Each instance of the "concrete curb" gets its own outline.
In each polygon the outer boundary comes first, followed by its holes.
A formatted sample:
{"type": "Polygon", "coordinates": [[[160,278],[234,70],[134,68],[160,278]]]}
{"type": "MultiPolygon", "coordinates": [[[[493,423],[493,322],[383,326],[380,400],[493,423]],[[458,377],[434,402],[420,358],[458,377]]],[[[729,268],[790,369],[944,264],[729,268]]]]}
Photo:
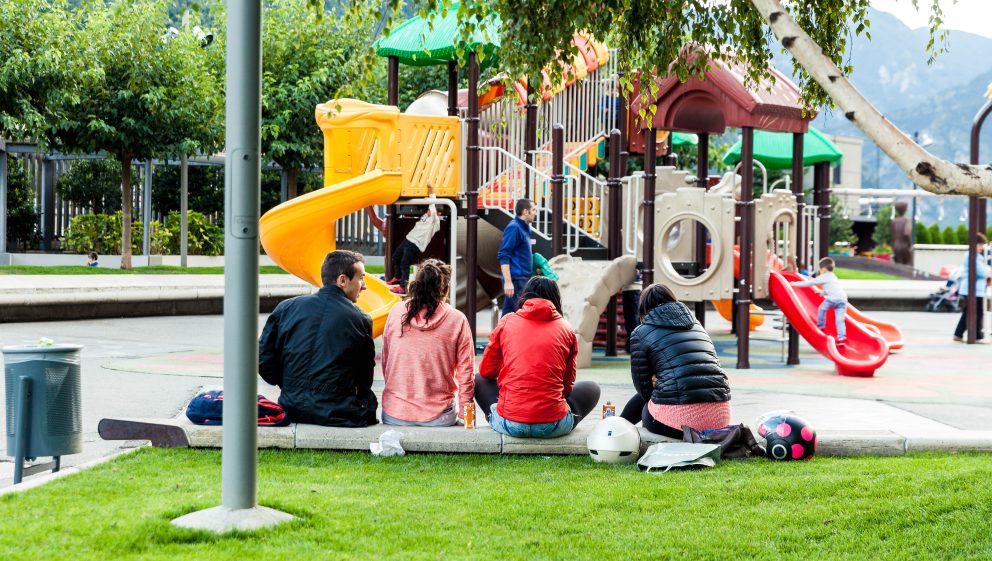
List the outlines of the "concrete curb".
{"type": "MultiPolygon", "coordinates": [[[[482,425],[472,431],[459,427],[398,427],[380,424],[363,428],[340,428],[301,424],[294,424],[287,427],[259,427],[258,432],[258,448],[342,450],[369,450],[369,444],[377,441],[382,433],[392,429],[402,433],[401,443],[406,451],[417,453],[457,453],[547,455],[587,455],[586,440],[596,422],[586,422],[568,435],[552,439],[518,439],[499,434],[482,425]]],[[[859,455],[896,456],[918,452],[962,452],[967,451],[992,452],[992,431],[950,431],[940,434],[929,433],[905,435],[886,430],[825,430],[818,433],[818,456],[854,456],[859,455]]],[[[132,419],[136,422],[178,426],[186,433],[190,448],[221,448],[223,427],[194,425],[182,418],[164,420],[132,419]]],[[[639,428],[642,454],[652,443],[673,441],[639,428]]]]}
{"type": "Polygon", "coordinates": [[[147,446],[147,444],[144,444],[131,448],[122,449],[116,452],[78,465],[65,468],[57,472],[34,476],[29,479],[23,481],[19,484],[0,488],[0,497],[21,492],[44,485],[51,482],[80,472],[85,470],[135,452],[138,450],[147,446]]]}

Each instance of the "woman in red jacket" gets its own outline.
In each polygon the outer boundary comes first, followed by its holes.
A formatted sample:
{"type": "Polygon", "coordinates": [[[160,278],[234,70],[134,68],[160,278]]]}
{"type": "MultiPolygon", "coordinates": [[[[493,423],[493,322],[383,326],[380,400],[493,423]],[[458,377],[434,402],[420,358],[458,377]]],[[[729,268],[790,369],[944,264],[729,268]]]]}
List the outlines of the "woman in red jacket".
{"type": "Polygon", "coordinates": [[[475,384],[475,397],[493,430],[514,437],[552,438],[567,434],[599,403],[600,386],[590,381],[575,383],[577,348],[576,336],[562,316],[560,293],[556,282],[544,277],[533,277],[526,284],[519,299],[517,311],[503,317],[490,336],[475,384]]]}

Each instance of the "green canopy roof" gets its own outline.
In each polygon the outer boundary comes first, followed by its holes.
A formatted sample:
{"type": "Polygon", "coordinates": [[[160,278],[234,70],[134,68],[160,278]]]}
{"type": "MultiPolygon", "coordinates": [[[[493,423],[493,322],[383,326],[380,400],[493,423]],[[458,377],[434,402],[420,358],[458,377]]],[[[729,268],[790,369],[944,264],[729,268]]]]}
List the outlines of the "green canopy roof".
{"type": "MultiPolygon", "coordinates": [[[[396,27],[389,35],[376,42],[377,55],[381,57],[398,57],[403,64],[414,66],[440,65],[457,59],[456,47],[461,43],[458,16],[459,4],[454,4],[448,10],[446,15],[436,12],[426,17],[416,16],[396,27]]],[[[496,53],[500,46],[499,31],[502,25],[498,15],[493,14],[486,23],[486,31],[476,29],[470,39],[464,46],[469,49],[474,49],[480,45],[485,55],[479,66],[485,68],[494,62],[496,53]]]]}
{"type": "MultiPolygon", "coordinates": [[[[793,141],[791,133],[783,133],[760,131],[754,131],[754,159],[760,161],[767,169],[782,170],[792,169],[792,147],[793,141]]],[[[804,135],[803,148],[803,161],[804,167],[823,162],[839,162],[842,158],[842,153],[834,144],[824,137],[820,131],[810,127],[808,132],[804,135]]],[[[737,141],[725,155],[722,160],[725,164],[735,165],[741,160],[741,142],[737,141]]]]}
{"type": "Polygon", "coordinates": [[[698,145],[698,136],[694,134],[678,132],[672,132],[672,147],[690,146],[694,146],[698,145]]]}

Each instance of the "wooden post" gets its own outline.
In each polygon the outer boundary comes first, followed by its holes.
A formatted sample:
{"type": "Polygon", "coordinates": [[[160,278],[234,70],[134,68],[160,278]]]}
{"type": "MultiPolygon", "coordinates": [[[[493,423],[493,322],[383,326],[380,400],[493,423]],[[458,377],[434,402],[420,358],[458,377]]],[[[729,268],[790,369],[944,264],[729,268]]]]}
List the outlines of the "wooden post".
{"type": "MultiPolygon", "coordinates": [[[[386,205],[386,224],[384,256],[384,270],[387,279],[399,276],[399,271],[392,271],[392,261],[391,257],[396,245],[394,238],[396,230],[396,209],[394,205],[386,205]]],[[[398,83],[399,63],[399,58],[392,56],[388,58],[387,73],[387,105],[398,106],[399,87],[398,83]]],[[[288,198],[292,196],[287,193],[288,198]]]]}
{"type": "MultiPolygon", "coordinates": [[[[697,186],[705,190],[708,190],[708,133],[699,133],[698,137],[697,154],[697,186]]],[[[697,222],[695,226],[695,257],[697,276],[706,268],[706,240],[707,232],[702,223],[697,222]]],[[[705,328],[705,313],[706,307],[705,300],[695,303],[695,315],[700,324],[705,328]]],[[[674,133],[669,133],[669,145],[670,151],[672,146],[672,137],[674,133]]]]}
{"type": "Polygon", "coordinates": [[[560,124],[554,124],[552,131],[552,150],[553,154],[551,186],[552,190],[552,252],[554,256],[564,254],[563,243],[564,199],[564,127],[560,124]]]}
{"type": "MultiPolygon", "coordinates": [[[[818,251],[821,258],[827,256],[829,251],[829,229],[831,216],[830,193],[829,181],[830,183],[829,163],[823,162],[814,165],[814,202],[818,205],[817,216],[818,214],[819,244],[818,251]]],[[[816,264],[808,263],[811,268],[816,266],[816,264]]]]}
{"type": "MultiPolygon", "coordinates": [[[[974,286],[977,273],[975,265],[977,254],[977,232],[985,229],[985,200],[975,197],[969,197],[969,243],[968,254],[969,272],[967,281],[969,292],[967,300],[966,328],[968,333],[967,344],[974,344],[976,340],[976,333],[978,313],[984,313],[984,310],[977,310],[977,294],[974,286]]],[[[973,121],[970,139],[970,163],[977,166],[979,162],[980,140],[980,132],[985,120],[992,111],[992,99],[980,109],[973,121]]]]}
{"type": "MultiPolygon", "coordinates": [[[[803,221],[804,195],[803,189],[804,149],[804,133],[793,133],[792,171],[791,176],[792,190],[796,199],[797,209],[795,229],[797,243],[793,250],[797,271],[802,268],[806,260],[806,245],[804,240],[803,221]]],[[[787,365],[800,365],[799,354],[799,335],[795,328],[790,324],[788,334],[788,348],[787,365]]]]}
{"type": "Polygon", "coordinates": [[[620,131],[621,136],[620,143],[619,173],[621,177],[625,176],[627,172],[627,161],[629,157],[629,148],[628,144],[629,140],[627,99],[623,92],[623,88],[619,81],[619,78],[623,78],[624,72],[619,72],[618,85],[620,89],[617,93],[618,97],[617,120],[617,127],[620,131]]]}
{"type": "MultiPolygon", "coordinates": [[[[530,166],[535,167],[535,154],[537,143],[537,105],[533,102],[535,95],[535,90],[533,86],[529,84],[527,88],[527,102],[525,114],[525,123],[524,154],[525,162],[530,166]]],[[[528,169],[523,170],[525,181],[525,190],[528,197],[531,197],[532,172],[528,169]]]]}
{"type": "Polygon", "coordinates": [[[398,80],[399,66],[399,58],[395,56],[388,57],[387,80],[387,104],[389,105],[398,106],[399,88],[398,80]]]}
{"type": "Polygon", "coordinates": [[[478,97],[479,67],[476,55],[473,51],[469,54],[468,67],[468,84],[467,155],[466,222],[466,309],[473,339],[476,334],[477,251],[478,213],[479,168],[480,162],[479,131],[479,102],[478,97]]]}
{"type": "Polygon", "coordinates": [[[737,311],[737,369],[749,369],[749,334],[751,294],[751,288],[753,244],[753,223],[752,219],[753,199],[753,127],[742,127],[741,175],[742,179],[741,199],[739,203],[741,220],[740,225],[740,250],[738,292],[735,304],[737,311]]]}
{"type": "Polygon", "coordinates": [[[656,145],[656,130],[650,122],[649,127],[645,131],[645,159],[643,200],[642,205],[644,216],[643,222],[642,277],[642,284],[645,289],[654,283],[654,237],[656,177],[657,154],[656,145]]]}
{"type": "Polygon", "coordinates": [[[458,79],[457,62],[453,60],[447,63],[448,76],[447,80],[448,92],[448,116],[458,116],[458,110],[457,96],[458,88],[458,79]]]}
{"type": "MultiPolygon", "coordinates": [[[[623,252],[623,242],[621,238],[622,202],[620,166],[620,150],[621,134],[619,130],[615,128],[610,131],[609,142],[609,168],[607,185],[609,210],[608,215],[608,257],[611,261],[620,257],[623,252]]],[[[610,298],[606,312],[607,316],[606,337],[606,356],[617,356],[617,297],[614,293],[610,298]]]]}

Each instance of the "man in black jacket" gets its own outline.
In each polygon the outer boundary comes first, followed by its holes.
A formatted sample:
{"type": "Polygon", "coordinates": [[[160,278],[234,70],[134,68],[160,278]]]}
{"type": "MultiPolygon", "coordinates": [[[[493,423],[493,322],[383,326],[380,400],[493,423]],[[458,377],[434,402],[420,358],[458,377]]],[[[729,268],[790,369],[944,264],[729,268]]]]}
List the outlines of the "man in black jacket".
{"type": "Polygon", "coordinates": [[[301,296],[281,302],[268,318],[259,341],[259,374],[268,384],[278,385],[282,390],[279,401],[292,421],[338,427],[362,427],[376,424],[377,398],[371,390],[375,356],[371,318],[355,305],[361,292],[365,290],[363,257],[357,253],[339,250],[330,252],[324,260],[321,271],[323,286],[316,294],[301,296]]]}

